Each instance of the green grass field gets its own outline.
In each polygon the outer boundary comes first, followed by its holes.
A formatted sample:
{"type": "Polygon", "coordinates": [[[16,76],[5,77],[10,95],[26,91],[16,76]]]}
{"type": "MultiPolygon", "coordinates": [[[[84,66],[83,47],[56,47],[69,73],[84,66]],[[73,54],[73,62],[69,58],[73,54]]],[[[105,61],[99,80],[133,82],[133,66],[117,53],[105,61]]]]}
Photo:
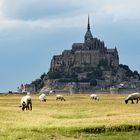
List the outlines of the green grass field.
{"type": "Polygon", "coordinates": [[[0,97],[0,140],[74,140],[72,139],[81,140],[140,140],[140,104],[131,104],[130,102],[126,105],[123,100],[127,97],[127,95],[109,94],[99,94],[100,101],[91,101],[89,98],[89,94],[76,94],[70,95],[64,94],[66,101],[55,101],[55,95],[47,96],[47,102],[41,103],[38,99],[38,95],[31,95],[33,104],[33,111],[21,111],[21,108],[17,107],[20,105],[20,100],[23,95],[17,95],[1,94],[0,97]]]}

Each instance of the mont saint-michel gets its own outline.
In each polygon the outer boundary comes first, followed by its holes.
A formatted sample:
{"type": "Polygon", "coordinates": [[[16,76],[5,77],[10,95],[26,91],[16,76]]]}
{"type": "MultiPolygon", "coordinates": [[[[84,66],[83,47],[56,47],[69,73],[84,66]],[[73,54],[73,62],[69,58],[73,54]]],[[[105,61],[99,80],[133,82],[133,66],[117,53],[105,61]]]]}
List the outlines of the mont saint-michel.
{"type": "Polygon", "coordinates": [[[50,68],[47,74],[45,74],[41,75],[40,79],[37,79],[30,84],[26,84],[21,86],[20,90],[28,91],[46,91],[47,89],[64,90],[69,91],[67,90],[82,91],[92,91],[96,89],[106,89],[111,87],[115,87],[132,88],[137,89],[140,85],[140,74],[136,71],[131,71],[127,65],[119,64],[119,56],[117,48],[115,47],[110,48],[105,45],[104,41],[102,41],[96,37],[92,34],[90,24],[90,20],[88,16],[87,30],[84,36],[84,41],[81,43],[74,43],[72,44],[72,48],[69,50],[65,50],[59,55],[54,55],[51,61],[50,68]]]}

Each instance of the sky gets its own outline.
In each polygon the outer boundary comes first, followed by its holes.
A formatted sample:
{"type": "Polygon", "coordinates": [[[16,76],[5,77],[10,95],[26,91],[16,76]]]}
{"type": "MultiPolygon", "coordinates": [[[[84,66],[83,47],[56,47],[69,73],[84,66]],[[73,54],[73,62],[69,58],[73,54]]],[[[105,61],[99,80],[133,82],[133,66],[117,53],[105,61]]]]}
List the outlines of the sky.
{"type": "Polygon", "coordinates": [[[140,26],[140,0],[82,0],[84,1],[78,0],[28,0],[0,0],[0,92],[16,91],[18,86],[22,84],[30,83],[34,80],[40,77],[44,72],[47,73],[50,67],[50,63],[53,55],[61,54],[63,50],[71,49],[73,43],[84,42],[84,36],[86,32],[87,25],[88,13],[90,16],[90,20],[91,30],[93,37],[96,37],[105,42],[105,45],[109,48],[113,48],[117,47],[119,55],[120,64],[124,64],[129,66],[132,71],[136,70],[140,72],[140,26]]]}

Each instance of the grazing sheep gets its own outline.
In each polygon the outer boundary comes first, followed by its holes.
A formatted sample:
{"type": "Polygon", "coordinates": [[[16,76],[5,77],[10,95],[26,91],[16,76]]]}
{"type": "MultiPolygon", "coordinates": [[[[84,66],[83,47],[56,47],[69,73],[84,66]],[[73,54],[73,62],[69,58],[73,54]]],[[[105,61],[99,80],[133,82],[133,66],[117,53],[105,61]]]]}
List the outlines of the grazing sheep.
{"type": "Polygon", "coordinates": [[[131,103],[134,104],[134,101],[132,100],[137,100],[137,102],[136,102],[137,104],[140,99],[140,93],[131,93],[133,94],[129,94],[127,98],[125,100],[126,105],[130,99],[131,101],[131,103]]]}
{"type": "Polygon", "coordinates": [[[55,92],[55,90],[51,90],[50,89],[49,94],[54,94],[55,92]]]}
{"type": "Polygon", "coordinates": [[[40,102],[46,102],[46,96],[43,92],[39,97],[40,102]]]}
{"type": "Polygon", "coordinates": [[[32,110],[32,101],[30,96],[28,95],[24,96],[21,98],[21,106],[19,107],[22,107],[22,111],[24,111],[24,109],[28,110],[32,110]]]}
{"type": "Polygon", "coordinates": [[[60,100],[63,101],[61,100],[65,101],[64,97],[61,95],[56,95],[56,100],[60,100]]]}
{"type": "Polygon", "coordinates": [[[95,94],[91,94],[90,97],[91,100],[94,100],[92,99],[99,101],[99,97],[95,94]]]}

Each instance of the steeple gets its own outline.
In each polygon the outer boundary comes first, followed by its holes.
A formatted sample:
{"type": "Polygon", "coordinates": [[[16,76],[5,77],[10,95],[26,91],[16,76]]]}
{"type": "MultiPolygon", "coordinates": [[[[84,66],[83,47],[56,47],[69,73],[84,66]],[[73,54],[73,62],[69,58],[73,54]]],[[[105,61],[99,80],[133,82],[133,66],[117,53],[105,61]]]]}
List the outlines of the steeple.
{"type": "Polygon", "coordinates": [[[90,31],[90,23],[89,14],[88,16],[88,20],[87,31],[90,31]]]}
{"type": "Polygon", "coordinates": [[[88,22],[87,27],[87,31],[85,35],[85,41],[88,40],[90,40],[92,37],[93,39],[93,37],[90,30],[90,19],[88,14],[88,22]]]}

